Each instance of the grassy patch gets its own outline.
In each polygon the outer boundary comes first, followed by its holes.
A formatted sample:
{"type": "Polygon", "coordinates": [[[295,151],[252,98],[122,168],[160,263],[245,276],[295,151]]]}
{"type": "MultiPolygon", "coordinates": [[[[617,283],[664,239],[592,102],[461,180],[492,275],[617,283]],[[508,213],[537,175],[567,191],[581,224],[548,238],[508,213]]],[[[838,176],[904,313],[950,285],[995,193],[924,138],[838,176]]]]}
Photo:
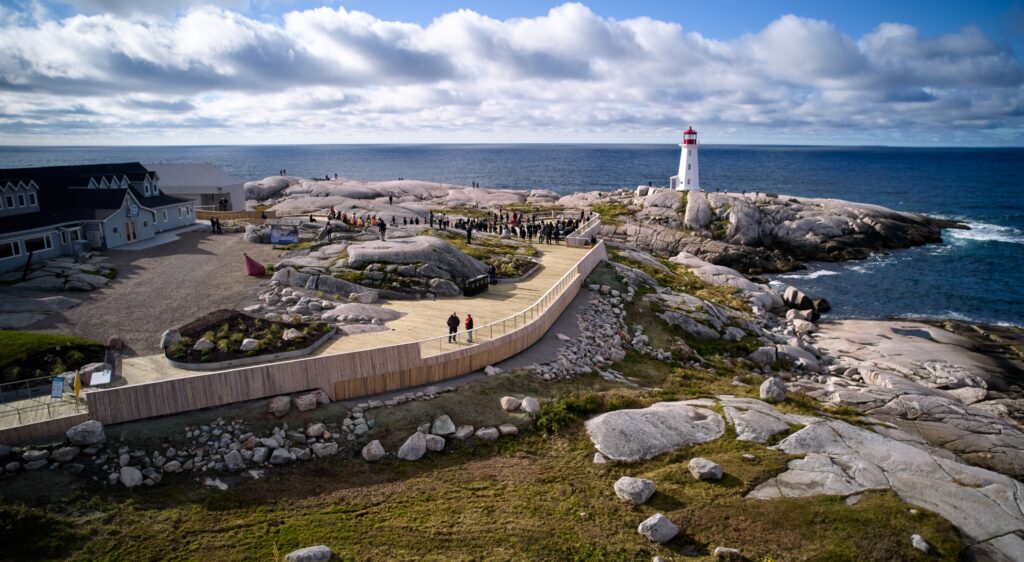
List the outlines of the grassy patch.
{"type": "Polygon", "coordinates": [[[101,343],[84,338],[55,334],[2,330],[0,334],[0,382],[12,382],[32,378],[53,375],[76,369],[86,364],[103,361],[106,349],[101,343]]]}
{"type": "Polygon", "coordinates": [[[698,278],[689,268],[664,260],[658,260],[671,271],[666,271],[633,259],[612,248],[609,256],[611,260],[635,269],[641,270],[652,276],[662,285],[675,291],[687,293],[717,305],[723,306],[750,313],[751,309],[749,303],[738,295],[734,287],[727,285],[711,285],[698,278]]]}
{"type": "Polygon", "coordinates": [[[555,204],[542,205],[523,203],[511,203],[497,206],[507,212],[531,214],[550,212],[559,212],[564,210],[564,206],[555,204]]]}
{"type": "Polygon", "coordinates": [[[0,542],[3,546],[3,555],[5,559],[16,560],[38,560],[59,559],[71,553],[79,545],[85,541],[85,535],[75,527],[73,523],[65,518],[37,509],[21,505],[0,505],[0,542]]]}
{"type": "Polygon", "coordinates": [[[835,496],[765,501],[744,499],[748,490],[781,471],[792,457],[727,435],[716,441],[632,465],[592,465],[593,450],[583,432],[575,426],[550,438],[536,433],[494,443],[479,443],[412,463],[389,459],[375,466],[358,460],[326,461],[268,471],[264,479],[235,486],[225,492],[196,490],[195,482],[136,492],[134,501],[111,496],[104,501],[102,516],[78,525],[91,541],[67,557],[71,560],[151,560],[155,559],[270,560],[275,548],[282,553],[313,544],[327,544],[344,560],[649,560],[654,556],[677,558],[683,546],[695,545],[706,561],[716,545],[736,546],[751,560],[918,560],[906,537],[920,532],[936,549],[935,560],[955,560],[963,547],[952,525],[925,511],[910,517],[906,505],[890,492],[867,492],[855,507],[835,496]],[[623,474],[651,478],[659,489],[647,505],[633,508],[613,495],[612,483],[623,474]],[[683,529],[679,537],[665,546],[651,544],[636,533],[637,524],[655,512],[662,512],[683,529]],[[694,456],[707,457],[724,466],[725,479],[712,483],[694,481],[685,465],[694,456]],[[743,460],[744,453],[756,456],[754,461],[743,460]]]}
{"type": "Polygon", "coordinates": [[[633,213],[627,205],[621,203],[609,202],[601,202],[593,205],[592,210],[600,215],[601,223],[612,225],[620,225],[622,222],[619,217],[631,215],[633,213]]]}

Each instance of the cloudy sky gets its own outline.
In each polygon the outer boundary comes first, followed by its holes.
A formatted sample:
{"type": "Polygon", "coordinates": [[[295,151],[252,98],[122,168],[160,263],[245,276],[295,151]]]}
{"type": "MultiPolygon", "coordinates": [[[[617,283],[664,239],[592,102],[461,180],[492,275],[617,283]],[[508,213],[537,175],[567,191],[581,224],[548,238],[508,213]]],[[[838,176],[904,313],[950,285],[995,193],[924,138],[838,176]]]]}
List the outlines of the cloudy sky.
{"type": "Polygon", "coordinates": [[[1019,2],[912,1],[866,0],[832,7],[820,2],[597,0],[585,3],[361,0],[346,2],[235,0],[204,2],[197,0],[3,0],[0,4],[0,132],[1,144],[211,144],[499,142],[678,142],[679,132],[692,122],[707,143],[926,145],[1023,145],[1024,136],[1024,10],[1019,2]]]}

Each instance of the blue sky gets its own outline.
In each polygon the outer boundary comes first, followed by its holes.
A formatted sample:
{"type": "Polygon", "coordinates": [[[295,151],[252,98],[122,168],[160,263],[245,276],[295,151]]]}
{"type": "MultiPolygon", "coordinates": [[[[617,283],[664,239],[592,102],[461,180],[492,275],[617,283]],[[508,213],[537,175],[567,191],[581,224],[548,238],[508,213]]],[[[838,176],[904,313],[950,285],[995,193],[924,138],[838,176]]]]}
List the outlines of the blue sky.
{"type": "Polygon", "coordinates": [[[1024,145],[1024,12],[1019,1],[892,1],[826,2],[598,0],[570,3],[523,0],[518,2],[353,0],[345,2],[238,0],[4,0],[0,5],[0,144],[158,144],[298,142],[676,142],[680,127],[698,123],[707,142],[744,143],[937,145],[1024,145]]]}

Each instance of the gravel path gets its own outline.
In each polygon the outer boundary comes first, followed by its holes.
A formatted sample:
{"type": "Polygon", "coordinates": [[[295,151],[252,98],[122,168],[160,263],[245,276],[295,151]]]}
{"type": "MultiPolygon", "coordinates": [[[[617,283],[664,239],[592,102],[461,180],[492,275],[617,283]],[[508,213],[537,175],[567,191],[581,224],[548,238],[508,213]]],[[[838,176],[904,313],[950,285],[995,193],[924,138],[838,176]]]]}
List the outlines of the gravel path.
{"type": "MultiPolygon", "coordinates": [[[[117,276],[106,288],[82,294],[83,304],[30,326],[31,330],[67,333],[104,341],[113,336],[121,338],[126,344],[126,353],[141,355],[159,353],[159,336],[167,328],[182,325],[204,314],[220,308],[237,308],[255,302],[255,289],[261,279],[246,276],[243,251],[262,263],[276,262],[281,252],[273,250],[271,246],[245,243],[241,234],[212,235],[201,231],[180,234],[179,240],[142,251],[107,251],[108,264],[117,270],[117,276]]],[[[79,298],[80,294],[66,294],[73,298],[79,298]]]]}

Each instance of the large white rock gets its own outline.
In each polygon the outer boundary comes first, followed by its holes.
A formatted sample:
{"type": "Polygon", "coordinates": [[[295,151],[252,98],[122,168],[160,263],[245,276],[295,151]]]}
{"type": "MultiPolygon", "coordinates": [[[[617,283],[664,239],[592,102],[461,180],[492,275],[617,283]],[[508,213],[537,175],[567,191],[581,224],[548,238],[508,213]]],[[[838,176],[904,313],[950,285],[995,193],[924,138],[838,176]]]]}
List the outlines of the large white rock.
{"type": "Polygon", "coordinates": [[[529,396],[526,397],[524,397],[520,405],[521,410],[532,415],[539,413],[540,409],[540,403],[536,398],[529,396]]]}
{"type": "Polygon", "coordinates": [[[279,396],[270,400],[268,404],[268,412],[277,417],[281,417],[287,414],[290,410],[292,401],[289,396],[279,396]]]}
{"type": "Polygon", "coordinates": [[[425,436],[426,450],[434,452],[440,452],[444,450],[445,444],[445,439],[437,435],[429,434],[425,436]]]}
{"type": "Polygon", "coordinates": [[[67,430],[66,434],[70,442],[75,445],[86,446],[104,443],[106,440],[103,424],[95,420],[88,420],[67,430]]]}
{"type": "Polygon", "coordinates": [[[329,562],[334,555],[331,549],[324,545],[319,545],[299,549],[286,554],[284,559],[288,562],[329,562]]]}
{"type": "Polygon", "coordinates": [[[130,466],[125,466],[120,469],[119,476],[119,480],[121,484],[128,488],[133,488],[142,484],[143,480],[143,475],[137,468],[130,466]]]}
{"type": "Polygon", "coordinates": [[[503,410],[507,412],[513,412],[520,408],[521,400],[515,397],[509,396],[505,396],[500,399],[500,403],[503,410]]]}
{"type": "Polygon", "coordinates": [[[770,377],[763,382],[759,388],[759,394],[761,399],[768,402],[777,403],[785,401],[786,392],[786,386],[782,379],[775,377],[770,377]]]}
{"type": "Polygon", "coordinates": [[[362,448],[361,455],[367,462],[377,462],[384,458],[386,454],[385,450],[379,440],[373,440],[362,448]]]}
{"type": "Polygon", "coordinates": [[[182,337],[178,330],[168,329],[163,332],[161,336],[161,349],[165,349],[170,346],[181,341],[182,337]]]}
{"type": "Polygon", "coordinates": [[[1001,541],[1003,537],[1024,527],[1024,514],[1017,498],[1024,497],[1024,484],[989,470],[952,461],[901,441],[837,420],[823,420],[809,425],[781,441],[776,448],[790,454],[805,454],[804,458],[790,461],[787,471],[759,485],[747,497],[763,499],[820,495],[847,495],[871,489],[892,489],[907,503],[930,510],[947,519],[991,557],[1013,560],[1020,553],[1012,551],[1017,546],[1011,541],[1001,541]]]}
{"type": "Polygon", "coordinates": [[[440,415],[434,419],[431,425],[431,433],[435,435],[444,437],[452,434],[456,432],[456,426],[448,415],[440,415]]]}
{"type": "Polygon", "coordinates": [[[649,458],[684,447],[717,439],[723,434],[725,424],[720,415],[708,409],[692,406],[683,402],[660,402],[647,408],[619,410],[602,414],[586,422],[587,433],[597,449],[609,459],[630,462],[649,458]]]}
{"type": "Polygon", "coordinates": [[[700,457],[697,457],[690,460],[688,464],[688,469],[692,476],[698,480],[707,481],[711,481],[720,480],[723,475],[722,467],[718,464],[708,459],[700,457]]]}
{"type": "Polygon", "coordinates": [[[397,455],[399,459],[411,461],[417,460],[423,457],[427,449],[426,436],[422,433],[418,432],[414,432],[403,444],[399,449],[397,455]]]}
{"type": "Polygon", "coordinates": [[[241,455],[238,450],[233,450],[224,455],[224,462],[227,468],[232,471],[237,471],[242,469],[245,465],[241,455]]]}
{"type": "Polygon", "coordinates": [[[649,540],[656,543],[663,544],[669,541],[678,534],[679,528],[660,512],[645,520],[638,526],[638,532],[649,540]]]}
{"type": "Polygon", "coordinates": [[[656,491],[656,487],[654,482],[650,480],[626,476],[623,476],[616,481],[614,485],[614,490],[617,496],[623,500],[631,503],[635,505],[639,505],[647,502],[656,491]]]}

